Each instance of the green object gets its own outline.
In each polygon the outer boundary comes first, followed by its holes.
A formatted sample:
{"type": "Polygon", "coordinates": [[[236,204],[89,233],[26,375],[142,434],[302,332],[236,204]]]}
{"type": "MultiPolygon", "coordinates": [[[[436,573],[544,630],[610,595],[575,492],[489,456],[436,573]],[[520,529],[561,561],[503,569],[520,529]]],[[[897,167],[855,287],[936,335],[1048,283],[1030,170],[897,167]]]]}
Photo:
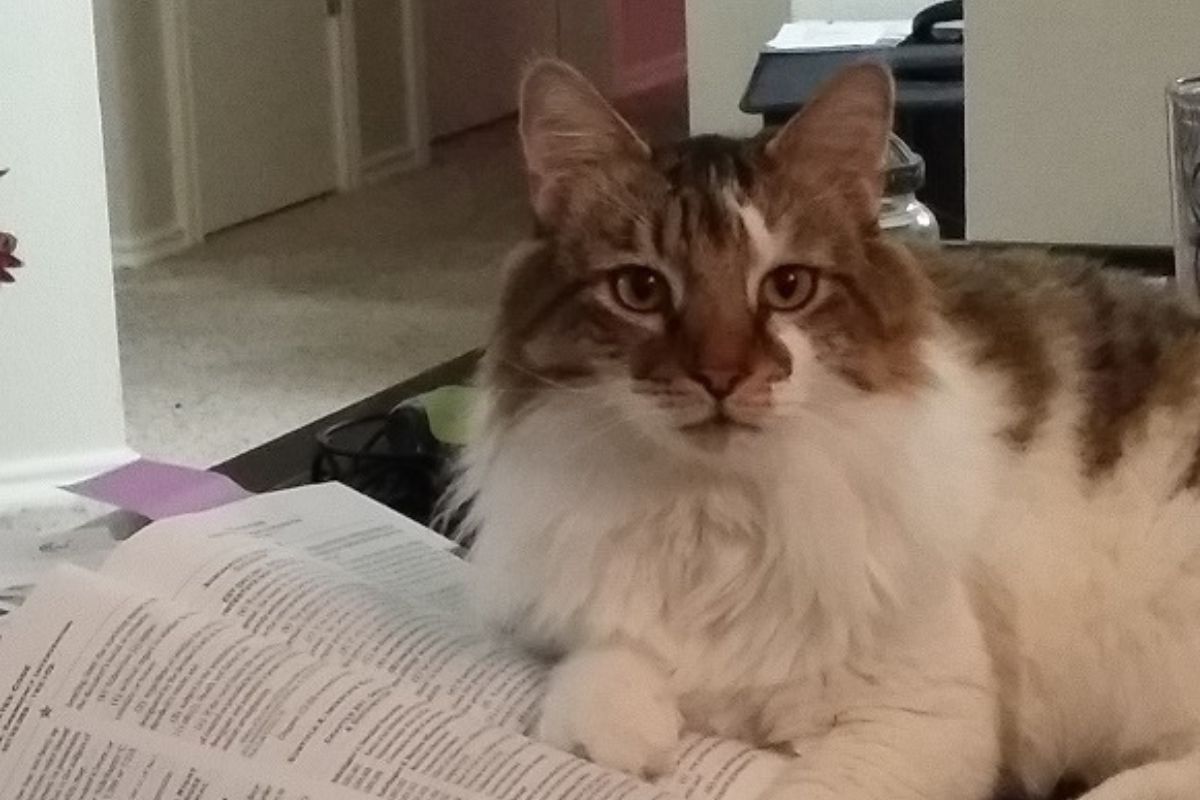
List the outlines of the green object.
{"type": "Polygon", "coordinates": [[[427,414],[432,435],[443,443],[455,446],[464,446],[469,439],[471,418],[479,392],[474,387],[449,385],[440,387],[417,398],[427,414]]]}

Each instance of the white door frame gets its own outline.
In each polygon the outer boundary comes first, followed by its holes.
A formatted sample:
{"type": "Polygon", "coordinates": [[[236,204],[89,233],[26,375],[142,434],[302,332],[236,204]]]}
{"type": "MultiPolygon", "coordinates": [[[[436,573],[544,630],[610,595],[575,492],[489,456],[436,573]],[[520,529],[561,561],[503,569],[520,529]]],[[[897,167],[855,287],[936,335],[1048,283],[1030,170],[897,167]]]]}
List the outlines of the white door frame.
{"type": "MultiPolygon", "coordinates": [[[[187,32],[188,7],[190,0],[159,0],[163,38],[168,111],[170,119],[172,178],[177,218],[186,238],[185,247],[203,241],[198,154],[192,71],[187,32]]],[[[347,191],[360,185],[361,162],[356,55],[354,45],[354,0],[326,0],[340,5],[339,13],[327,17],[327,37],[329,44],[329,73],[333,90],[332,104],[337,190],[347,191]]],[[[407,0],[404,4],[407,16],[414,2],[407,0]]]]}

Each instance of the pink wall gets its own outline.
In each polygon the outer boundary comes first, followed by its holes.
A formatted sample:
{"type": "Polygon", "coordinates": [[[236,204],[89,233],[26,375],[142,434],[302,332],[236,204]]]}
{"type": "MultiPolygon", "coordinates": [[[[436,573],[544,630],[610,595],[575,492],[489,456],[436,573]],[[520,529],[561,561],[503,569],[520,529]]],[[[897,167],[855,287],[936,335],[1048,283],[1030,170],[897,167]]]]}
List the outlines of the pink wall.
{"type": "Polygon", "coordinates": [[[686,74],[685,0],[608,0],[610,20],[612,24],[615,83],[619,94],[631,94],[683,78],[686,74]]]}

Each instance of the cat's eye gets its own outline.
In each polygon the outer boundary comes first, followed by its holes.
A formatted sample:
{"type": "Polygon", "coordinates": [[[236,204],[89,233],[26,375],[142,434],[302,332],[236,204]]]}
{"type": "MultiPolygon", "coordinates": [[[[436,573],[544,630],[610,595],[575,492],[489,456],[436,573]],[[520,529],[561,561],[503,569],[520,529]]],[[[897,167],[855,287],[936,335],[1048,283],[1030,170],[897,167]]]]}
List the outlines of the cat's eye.
{"type": "Polygon", "coordinates": [[[800,309],[811,301],[816,293],[818,279],[814,269],[800,265],[791,264],[778,267],[770,271],[763,279],[760,285],[760,302],[768,308],[778,311],[792,311],[800,309]]]}
{"type": "Polygon", "coordinates": [[[670,306],[670,288],[665,277],[656,270],[642,266],[623,266],[612,271],[609,276],[610,287],[615,300],[625,308],[638,313],[656,313],[664,310],[670,306]]]}

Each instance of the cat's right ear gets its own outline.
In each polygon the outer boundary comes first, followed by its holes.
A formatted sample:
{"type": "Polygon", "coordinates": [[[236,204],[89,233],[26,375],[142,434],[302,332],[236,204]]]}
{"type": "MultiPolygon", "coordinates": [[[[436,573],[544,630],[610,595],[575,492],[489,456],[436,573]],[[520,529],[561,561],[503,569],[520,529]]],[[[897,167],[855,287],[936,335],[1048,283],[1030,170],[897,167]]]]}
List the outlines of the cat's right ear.
{"type": "Polygon", "coordinates": [[[553,225],[572,193],[598,186],[600,177],[619,162],[647,161],[650,149],[591,83],[573,68],[558,60],[542,58],[530,65],[520,86],[520,132],[534,212],[542,223],[553,225]]]}
{"type": "Polygon", "coordinates": [[[867,62],[845,68],[821,86],[805,107],[784,126],[766,145],[766,155],[797,181],[809,186],[836,186],[845,196],[849,208],[863,224],[874,225],[877,220],[883,193],[887,147],[893,119],[894,82],[888,69],[876,63],[867,62]]]}

